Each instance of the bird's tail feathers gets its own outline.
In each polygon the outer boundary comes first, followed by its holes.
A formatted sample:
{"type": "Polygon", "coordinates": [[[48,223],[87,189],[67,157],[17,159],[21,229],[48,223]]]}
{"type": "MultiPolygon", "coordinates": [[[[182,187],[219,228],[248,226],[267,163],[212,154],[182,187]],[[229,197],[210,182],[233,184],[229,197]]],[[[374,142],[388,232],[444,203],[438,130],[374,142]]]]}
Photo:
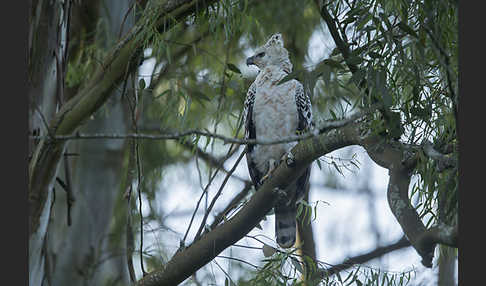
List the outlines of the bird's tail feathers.
{"type": "Polygon", "coordinates": [[[284,248],[288,248],[292,247],[295,243],[296,239],[296,208],[295,204],[288,205],[284,203],[275,205],[275,231],[277,242],[280,246],[284,248]]]}

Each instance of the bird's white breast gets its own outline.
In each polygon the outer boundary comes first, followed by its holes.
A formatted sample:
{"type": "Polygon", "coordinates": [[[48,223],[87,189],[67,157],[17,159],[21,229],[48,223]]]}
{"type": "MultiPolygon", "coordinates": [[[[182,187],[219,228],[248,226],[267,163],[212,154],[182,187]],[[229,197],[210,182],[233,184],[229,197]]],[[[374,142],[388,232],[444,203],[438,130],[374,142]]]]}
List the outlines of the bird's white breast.
{"type": "MultiPolygon", "coordinates": [[[[264,80],[257,83],[257,87],[253,111],[253,119],[257,140],[277,140],[295,135],[298,124],[298,117],[297,108],[295,100],[295,92],[297,81],[293,80],[277,85],[278,81],[264,80]]],[[[262,172],[266,172],[268,168],[268,163],[269,159],[273,159],[278,162],[284,154],[290,150],[296,144],[296,142],[271,145],[259,145],[255,146],[254,158],[258,169],[262,172]]]]}

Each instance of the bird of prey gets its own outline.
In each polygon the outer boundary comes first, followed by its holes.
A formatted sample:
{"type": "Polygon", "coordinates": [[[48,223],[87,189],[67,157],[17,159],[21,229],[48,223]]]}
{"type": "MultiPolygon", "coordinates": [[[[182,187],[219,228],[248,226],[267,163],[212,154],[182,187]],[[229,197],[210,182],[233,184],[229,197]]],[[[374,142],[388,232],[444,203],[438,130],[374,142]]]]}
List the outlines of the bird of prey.
{"type": "MultiPolygon", "coordinates": [[[[275,141],[308,131],[313,126],[311,101],[303,86],[298,80],[294,79],[278,84],[282,79],[292,71],[292,64],[289,59],[288,52],[285,48],[281,34],[277,33],[271,36],[265,45],[257,49],[255,54],[246,60],[248,66],[255,65],[260,71],[248,90],[244,104],[245,139],[270,140],[275,141]]],[[[305,171],[286,191],[289,196],[280,198],[275,205],[275,232],[278,244],[284,248],[292,247],[296,239],[296,221],[297,203],[304,195],[309,180],[310,166],[305,171]]],[[[296,142],[267,145],[249,144],[246,156],[250,176],[256,189],[260,187],[266,179],[295,145],[296,142]]]]}

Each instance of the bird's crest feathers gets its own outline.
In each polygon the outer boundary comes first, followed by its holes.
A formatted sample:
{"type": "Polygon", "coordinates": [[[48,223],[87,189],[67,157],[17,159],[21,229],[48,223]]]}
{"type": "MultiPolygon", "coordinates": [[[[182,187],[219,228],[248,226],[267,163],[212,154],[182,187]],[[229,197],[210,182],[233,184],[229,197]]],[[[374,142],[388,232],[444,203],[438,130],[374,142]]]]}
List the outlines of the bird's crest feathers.
{"type": "Polygon", "coordinates": [[[264,45],[258,48],[253,56],[247,59],[247,64],[253,64],[262,69],[266,67],[271,65],[280,67],[288,73],[292,72],[292,65],[290,61],[288,51],[285,49],[282,35],[280,33],[276,33],[271,36],[264,45]]]}

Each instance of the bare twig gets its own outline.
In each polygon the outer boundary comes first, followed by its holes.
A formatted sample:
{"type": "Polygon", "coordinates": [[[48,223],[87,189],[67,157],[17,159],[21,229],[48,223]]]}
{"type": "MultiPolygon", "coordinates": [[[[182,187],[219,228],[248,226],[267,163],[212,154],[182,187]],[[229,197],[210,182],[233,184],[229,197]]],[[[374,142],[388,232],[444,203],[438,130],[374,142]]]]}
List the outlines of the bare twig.
{"type": "MultiPolygon", "coordinates": [[[[207,195],[207,191],[209,187],[219,171],[219,170],[223,169],[223,167],[222,162],[220,165],[219,163],[215,172],[211,177],[208,183],[204,189],[202,194],[201,195],[195,208],[188,227],[182,241],[181,242],[181,247],[184,247],[185,241],[187,237],[189,230],[191,227],[196,213],[199,207],[199,205],[204,195],[207,195]]],[[[236,148],[232,148],[236,145],[232,144],[231,144],[229,149],[227,153],[224,158],[224,161],[228,159],[230,154],[232,154],[238,149],[236,148]]],[[[238,127],[235,133],[235,138],[237,135],[242,125],[242,117],[240,112],[238,123],[238,127]]],[[[228,173],[228,174],[232,175],[233,174],[228,173]]],[[[207,214],[207,209],[206,212],[207,214]]]]}
{"type": "MultiPolygon", "coordinates": [[[[56,140],[69,140],[92,139],[125,139],[130,138],[135,139],[158,140],[175,140],[190,136],[197,135],[221,140],[225,143],[230,143],[238,145],[256,144],[263,145],[269,145],[299,141],[311,138],[317,136],[317,133],[323,133],[349,124],[371,112],[370,110],[362,111],[356,113],[348,118],[332,121],[322,121],[317,128],[320,132],[312,133],[305,133],[301,135],[291,136],[276,140],[239,139],[209,132],[198,130],[190,130],[179,132],[160,134],[149,134],[133,133],[129,134],[99,133],[85,134],[77,133],[70,135],[57,135],[52,138],[56,140]]],[[[30,138],[37,139],[45,138],[45,136],[30,136],[30,138]]]]}
{"type": "Polygon", "coordinates": [[[244,263],[253,267],[257,269],[259,268],[259,267],[253,264],[241,259],[233,257],[223,256],[219,255],[215,257],[219,258],[223,258],[233,260],[244,263]]]}
{"type": "Polygon", "coordinates": [[[379,247],[368,253],[348,258],[340,264],[336,264],[326,269],[320,269],[320,273],[321,277],[324,277],[338,273],[353,266],[357,264],[361,264],[376,258],[383,256],[383,255],[399,249],[407,247],[411,245],[404,235],[399,241],[386,246],[379,247]]]}
{"type": "MultiPolygon", "coordinates": [[[[198,161],[197,159],[203,159],[206,164],[212,167],[219,168],[225,173],[227,174],[229,171],[224,168],[223,163],[234,154],[235,151],[239,149],[233,148],[230,153],[226,156],[221,157],[223,158],[217,158],[208,153],[204,151],[198,146],[190,143],[186,141],[183,142],[180,142],[182,146],[183,146],[189,150],[193,150],[194,147],[197,158],[196,156],[196,164],[198,165],[198,161]]],[[[232,177],[236,179],[245,183],[249,182],[249,180],[247,180],[241,177],[234,174],[232,174],[232,177]]]]}
{"type": "MultiPolygon", "coordinates": [[[[136,280],[135,272],[133,264],[133,257],[132,257],[134,245],[134,239],[132,231],[132,225],[131,220],[130,207],[131,195],[127,195],[127,214],[126,235],[126,246],[127,250],[126,252],[127,264],[129,272],[130,280],[133,282],[137,281],[136,280]]],[[[130,184],[130,194],[132,191],[132,187],[130,184]]]]}
{"type": "MultiPolygon", "coordinates": [[[[218,267],[225,275],[230,281],[231,283],[231,285],[237,285],[231,278],[229,274],[222,268],[216,260],[213,260],[213,261],[218,267]]],[[[227,257],[223,257],[221,258],[225,258],[227,257]]]]}
{"type": "Polygon", "coordinates": [[[231,210],[235,208],[240,201],[246,196],[251,189],[252,187],[252,183],[248,182],[245,186],[243,190],[238,193],[223,210],[216,215],[214,221],[210,224],[210,229],[214,229],[226,216],[231,210]]]}
{"type": "MultiPolygon", "coordinates": [[[[54,135],[51,130],[50,131],[49,125],[46,118],[42,112],[37,105],[34,107],[37,112],[39,115],[43,123],[49,138],[52,138],[54,135]]],[[[37,139],[41,139],[40,136],[33,136],[30,138],[37,139]]],[[[41,136],[44,137],[46,136],[41,136]]]]}
{"type": "Polygon", "coordinates": [[[143,249],[143,220],[142,207],[141,186],[141,167],[139,149],[139,145],[137,141],[135,139],[136,149],[136,155],[137,173],[138,177],[137,188],[139,204],[140,226],[140,259],[141,269],[144,276],[148,273],[144,270],[143,258],[143,253],[142,255],[143,249]]]}
{"type": "Polygon", "coordinates": [[[199,239],[199,237],[206,223],[207,218],[215,203],[221,194],[223,189],[232,173],[236,170],[236,168],[239,164],[239,163],[246,153],[246,147],[245,150],[242,152],[230,171],[229,172],[226,176],[218,191],[211,202],[208,209],[206,211],[202,221],[194,239],[195,240],[199,239]]]}
{"type": "Polygon", "coordinates": [[[66,187],[65,189],[67,194],[66,198],[67,208],[67,226],[71,226],[72,221],[71,216],[71,209],[74,202],[75,201],[72,189],[70,167],[68,157],[65,153],[64,158],[65,175],[66,183],[66,187]]]}
{"type": "Polygon", "coordinates": [[[118,39],[120,39],[122,35],[124,25],[126,21],[131,10],[133,9],[137,2],[138,1],[134,0],[132,6],[131,4],[128,10],[127,10],[121,23],[119,32],[118,39]]]}
{"type": "Polygon", "coordinates": [[[129,145],[129,161],[127,171],[127,177],[126,182],[127,186],[127,190],[124,196],[127,200],[127,212],[126,235],[126,252],[127,264],[131,281],[135,283],[136,279],[135,272],[133,264],[134,236],[132,231],[131,212],[131,200],[133,189],[133,172],[135,161],[135,142],[130,140],[129,145]]]}
{"type": "Polygon", "coordinates": [[[181,246],[184,246],[187,236],[191,227],[196,214],[203,197],[206,194],[209,187],[216,176],[218,172],[219,169],[217,169],[213,175],[211,177],[209,181],[201,194],[201,195],[198,201],[191,217],[191,219],[187,229],[186,230],[185,234],[181,242],[181,246]]]}
{"type": "Polygon", "coordinates": [[[271,176],[239,211],[227,221],[221,224],[181,251],[176,252],[164,268],[155,270],[137,282],[137,285],[175,285],[183,281],[196,271],[211,261],[225,249],[245,236],[267,215],[278,199],[279,195],[276,189],[284,190],[287,186],[295,181],[316,158],[343,147],[357,144],[356,137],[346,130],[357,128],[355,124],[316,138],[309,139],[296,145],[291,151],[295,156],[294,165],[288,166],[284,163],[279,165],[271,176]]]}

